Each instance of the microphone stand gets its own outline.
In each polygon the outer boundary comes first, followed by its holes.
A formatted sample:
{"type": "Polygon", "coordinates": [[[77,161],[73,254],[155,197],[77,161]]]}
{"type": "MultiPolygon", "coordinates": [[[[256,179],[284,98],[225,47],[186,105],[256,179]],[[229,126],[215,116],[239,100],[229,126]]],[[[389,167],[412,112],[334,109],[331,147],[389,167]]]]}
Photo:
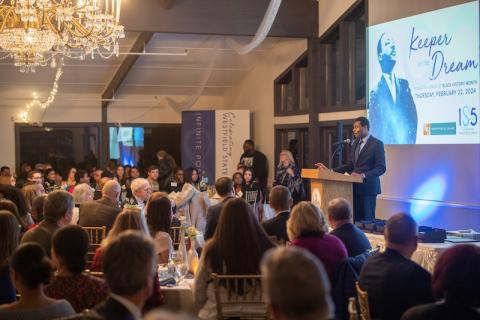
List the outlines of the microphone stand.
{"type": "Polygon", "coordinates": [[[340,143],[342,144],[339,144],[332,154],[329,160],[329,167],[332,168],[333,160],[333,159],[338,152],[342,150],[343,150],[344,143],[340,143]]]}

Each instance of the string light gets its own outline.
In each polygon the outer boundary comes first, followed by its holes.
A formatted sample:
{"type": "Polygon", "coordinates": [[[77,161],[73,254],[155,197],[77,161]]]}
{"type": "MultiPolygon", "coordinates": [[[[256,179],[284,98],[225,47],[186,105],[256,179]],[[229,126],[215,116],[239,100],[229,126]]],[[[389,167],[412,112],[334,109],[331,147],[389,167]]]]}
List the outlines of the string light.
{"type": "Polygon", "coordinates": [[[42,118],[44,113],[49,106],[53,103],[58,92],[59,82],[63,74],[63,67],[64,63],[62,58],[59,63],[56,72],[53,85],[47,100],[43,102],[39,100],[37,92],[32,92],[33,99],[25,107],[25,109],[18,114],[18,121],[28,123],[36,122],[41,123],[42,118]],[[42,115],[38,121],[33,121],[32,116],[33,110],[37,105],[40,110],[42,115]]]}

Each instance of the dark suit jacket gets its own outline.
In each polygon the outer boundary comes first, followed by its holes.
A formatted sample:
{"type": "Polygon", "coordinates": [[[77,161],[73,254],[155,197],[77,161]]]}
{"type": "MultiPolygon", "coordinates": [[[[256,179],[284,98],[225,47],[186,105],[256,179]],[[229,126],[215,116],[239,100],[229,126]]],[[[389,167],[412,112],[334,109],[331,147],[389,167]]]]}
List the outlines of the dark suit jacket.
{"type": "Polygon", "coordinates": [[[396,101],[394,101],[387,83],[384,77],[382,76],[376,88],[370,92],[369,103],[369,117],[371,125],[371,132],[380,138],[387,144],[415,144],[416,140],[417,126],[418,120],[415,103],[412,96],[409,86],[408,81],[404,79],[395,78],[396,88],[396,101]]]}
{"type": "Polygon", "coordinates": [[[228,197],[224,199],[221,202],[209,207],[207,210],[206,219],[206,224],[204,236],[205,241],[213,237],[214,234],[218,223],[221,211],[226,201],[233,198],[234,197],[228,197]]]}
{"type": "Polygon", "coordinates": [[[433,319],[438,320],[455,320],[459,319],[480,320],[480,311],[475,311],[473,307],[465,305],[460,302],[454,303],[450,303],[443,300],[438,302],[429,304],[421,305],[412,308],[405,312],[401,319],[404,320],[429,320],[433,319]]]}
{"type": "Polygon", "coordinates": [[[121,211],[119,207],[113,203],[110,199],[103,197],[98,200],[94,200],[86,202],[80,205],[79,214],[79,225],[83,227],[96,227],[107,226],[107,232],[110,230],[119,212],[121,211]]]}
{"type": "Polygon", "coordinates": [[[105,301],[96,306],[91,312],[87,313],[87,316],[91,316],[92,318],[97,317],[101,319],[108,320],[134,320],[134,316],[129,312],[129,310],[116,300],[110,297],[105,301]]]}
{"type": "Polygon", "coordinates": [[[368,259],[363,266],[359,279],[360,288],[367,291],[372,319],[399,319],[405,311],[414,306],[426,303],[433,302],[433,297],[431,281],[431,276],[427,271],[412,261],[406,258],[397,251],[387,248],[385,252],[378,254],[368,259]]]}
{"type": "Polygon", "coordinates": [[[335,171],[342,173],[349,172],[364,173],[366,177],[362,183],[354,183],[353,186],[354,195],[376,195],[381,193],[380,181],[379,177],[386,172],[385,154],[383,142],[371,135],[359,154],[357,161],[355,163],[354,158],[355,150],[360,140],[356,139],[351,146],[350,156],[345,165],[332,169],[335,171]]]}
{"type": "Polygon", "coordinates": [[[347,223],[331,231],[330,234],[337,236],[345,245],[347,249],[349,257],[353,257],[361,254],[366,252],[367,250],[371,249],[371,245],[368,239],[364,233],[357,227],[351,223],[347,223]]]}
{"type": "Polygon", "coordinates": [[[278,240],[282,240],[285,242],[290,241],[287,232],[286,223],[290,216],[290,211],[285,211],[279,213],[273,218],[263,222],[262,225],[264,229],[269,236],[276,236],[278,240]]]}
{"type": "Polygon", "coordinates": [[[22,238],[21,243],[34,242],[42,246],[49,258],[51,254],[51,246],[52,240],[54,233],[61,227],[57,223],[48,219],[45,219],[37,226],[27,231],[22,238]]]}

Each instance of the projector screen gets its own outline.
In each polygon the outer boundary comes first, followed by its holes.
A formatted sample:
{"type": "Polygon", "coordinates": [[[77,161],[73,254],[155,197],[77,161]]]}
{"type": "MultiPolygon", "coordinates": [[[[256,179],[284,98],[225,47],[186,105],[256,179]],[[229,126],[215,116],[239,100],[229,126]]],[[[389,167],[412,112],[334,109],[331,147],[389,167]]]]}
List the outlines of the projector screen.
{"type": "Polygon", "coordinates": [[[387,144],[480,144],[479,80],[480,76],[479,59],[479,2],[475,1],[368,27],[368,115],[371,127],[371,133],[387,144]]]}

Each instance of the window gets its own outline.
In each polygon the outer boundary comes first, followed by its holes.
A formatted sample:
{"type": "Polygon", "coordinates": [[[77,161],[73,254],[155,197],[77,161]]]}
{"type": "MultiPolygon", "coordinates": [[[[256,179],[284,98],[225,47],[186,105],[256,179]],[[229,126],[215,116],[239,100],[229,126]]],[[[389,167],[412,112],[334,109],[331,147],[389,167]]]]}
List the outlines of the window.
{"type": "Polygon", "coordinates": [[[67,123],[65,124],[46,124],[42,127],[37,127],[19,124],[16,125],[17,167],[26,162],[32,165],[39,163],[51,163],[53,167],[61,173],[65,172],[70,166],[77,166],[85,168],[89,166],[98,166],[99,144],[99,124],[75,124],[67,123]]]}

